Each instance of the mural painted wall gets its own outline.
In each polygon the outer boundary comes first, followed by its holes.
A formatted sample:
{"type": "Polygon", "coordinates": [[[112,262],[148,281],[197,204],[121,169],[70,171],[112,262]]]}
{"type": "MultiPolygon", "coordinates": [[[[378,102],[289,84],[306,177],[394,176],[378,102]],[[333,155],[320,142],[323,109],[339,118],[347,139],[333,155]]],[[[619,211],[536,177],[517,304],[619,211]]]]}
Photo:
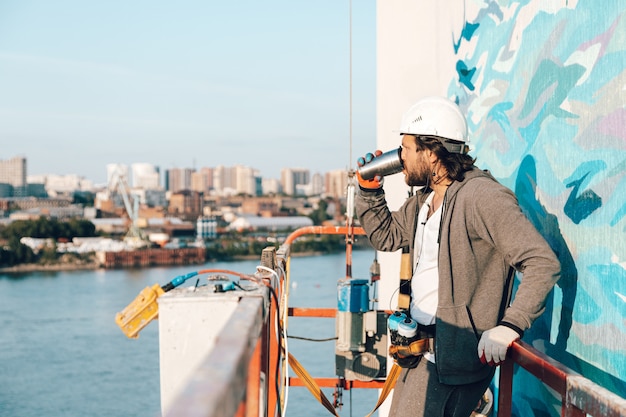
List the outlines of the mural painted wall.
{"type": "MultiPolygon", "coordinates": [[[[465,25],[453,38],[457,78],[450,83],[448,92],[467,111],[478,166],[489,170],[502,182],[515,191],[525,212],[550,243],[563,264],[563,277],[548,301],[547,311],[523,339],[573,369],[622,397],[626,397],[626,46],[626,1],[616,0],[529,0],[473,1],[465,0],[465,25]]],[[[514,384],[514,413],[519,416],[559,415],[560,402],[523,370],[517,372],[514,384]]]]}

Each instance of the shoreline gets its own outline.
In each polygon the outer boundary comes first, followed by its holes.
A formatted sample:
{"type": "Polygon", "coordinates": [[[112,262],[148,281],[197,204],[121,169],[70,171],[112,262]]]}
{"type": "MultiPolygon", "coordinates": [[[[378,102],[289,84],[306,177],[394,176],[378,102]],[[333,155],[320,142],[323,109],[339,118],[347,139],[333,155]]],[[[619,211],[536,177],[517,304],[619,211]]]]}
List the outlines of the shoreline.
{"type": "MultiPolygon", "coordinates": [[[[20,264],[9,267],[0,267],[0,274],[12,274],[38,272],[57,272],[68,271],[91,270],[95,270],[99,269],[106,270],[99,262],[94,261],[90,262],[63,262],[51,264],[20,264]]],[[[206,263],[219,262],[232,262],[261,259],[261,254],[257,255],[249,255],[235,256],[227,260],[207,260],[206,263]]],[[[292,258],[311,256],[317,256],[324,255],[324,252],[300,252],[291,254],[292,258]]],[[[131,269],[129,268],[114,268],[117,269],[131,269]]]]}
{"type": "Polygon", "coordinates": [[[36,272],[56,272],[67,271],[88,270],[105,269],[98,263],[85,263],[83,264],[75,263],[57,264],[21,264],[8,267],[4,267],[0,268],[0,273],[13,273],[36,272]]]}

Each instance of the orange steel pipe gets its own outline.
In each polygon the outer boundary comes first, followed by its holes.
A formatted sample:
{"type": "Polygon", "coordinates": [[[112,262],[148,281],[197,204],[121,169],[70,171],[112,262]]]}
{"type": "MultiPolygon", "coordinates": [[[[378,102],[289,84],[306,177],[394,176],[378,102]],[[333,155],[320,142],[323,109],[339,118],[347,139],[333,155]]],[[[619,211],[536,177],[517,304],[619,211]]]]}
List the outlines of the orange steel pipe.
{"type": "Polygon", "coordinates": [[[288,315],[295,317],[310,317],[331,318],[335,318],[337,310],[336,308],[308,308],[288,307],[288,315]]]}
{"type": "MultiPolygon", "coordinates": [[[[499,387],[498,406],[498,414],[504,417],[510,416],[512,411],[512,383],[514,371],[514,363],[525,369],[542,382],[557,392],[562,397],[562,406],[561,415],[565,417],[584,417],[586,413],[567,403],[567,380],[569,376],[577,375],[576,373],[559,362],[547,356],[525,342],[521,341],[515,341],[509,350],[510,360],[505,361],[501,368],[499,387]]],[[[596,413],[597,410],[585,410],[592,411],[592,415],[603,415],[602,412],[596,413]]]]}
{"type": "Polygon", "coordinates": [[[566,393],[566,380],[569,374],[573,372],[562,364],[535,349],[535,348],[523,341],[517,341],[511,346],[510,353],[515,362],[530,372],[543,382],[561,394],[566,393]]]}
{"type": "Polygon", "coordinates": [[[512,386],[514,371],[514,360],[505,360],[500,367],[500,373],[498,395],[498,415],[503,416],[510,417],[512,413],[512,386]]]}
{"type": "Polygon", "coordinates": [[[307,234],[327,234],[344,235],[350,233],[350,232],[355,235],[365,235],[365,232],[362,227],[333,226],[310,226],[297,229],[288,236],[284,243],[284,244],[291,245],[297,238],[307,234]]]}
{"type": "MultiPolygon", "coordinates": [[[[308,317],[331,318],[335,318],[337,310],[336,308],[326,308],[292,307],[288,307],[288,315],[294,317],[308,317]]],[[[389,315],[393,314],[393,310],[378,310],[383,311],[389,315]]]]}
{"type": "MultiPolygon", "coordinates": [[[[342,378],[329,378],[317,377],[312,379],[321,387],[327,387],[332,388],[340,386],[344,389],[361,388],[379,389],[383,387],[385,382],[384,380],[361,381],[355,380],[350,381],[342,378]]],[[[289,377],[289,385],[296,387],[305,387],[306,385],[303,380],[297,377],[289,377]]]]}
{"type": "Polygon", "coordinates": [[[260,402],[261,384],[261,359],[262,347],[263,343],[260,337],[258,340],[248,368],[248,374],[247,387],[245,395],[245,413],[241,416],[250,417],[258,417],[261,401],[260,402]]]}
{"type": "MultiPolygon", "coordinates": [[[[270,302],[268,314],[267,325],[268,331],[264,333],[268,343],[269,350],[267,358],[268,360],[267,365],[268,367],[266,375],[274,375],[279,364],[279,349],[283,349],[276,338],[276,323],[277,307],[274,303],[274,301],[270,296],[270,302]]],[[[268,378],[268,381],[272,381],[266,386],[267,392],[268,415],[273,416],[278,408],[283,407],[279,400],[279,394],[277,391],[277,387],[273,378],[268,378]]]]}

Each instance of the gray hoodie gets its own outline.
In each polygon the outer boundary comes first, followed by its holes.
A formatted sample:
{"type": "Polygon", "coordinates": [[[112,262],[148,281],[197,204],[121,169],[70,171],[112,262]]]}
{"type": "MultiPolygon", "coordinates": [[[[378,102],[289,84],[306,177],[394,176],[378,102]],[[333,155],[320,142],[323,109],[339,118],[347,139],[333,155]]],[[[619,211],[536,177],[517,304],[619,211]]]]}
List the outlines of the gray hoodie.
{"type": "MultiPolygon", "coordinates": [[[[475,382],[489,376],[493,368],[480,362],[477,353],[478,341],[483,332],[500,324],[510,327],[522,334],[544,310],[546,297],[560,276],[560,264],[550,247],[521,211],[515,195],[486,172],[476,168],[465,173],[465,180],[450,184],[444,199],[439,241],[439,303],[436,316],[435,353],[440,382],[448,384],[463,384],[475,382]],[[521,273],[522,277],[514,298],[511,303],[512,278],[511,268],[521,273]]],[[[398,211],[392,212],[388,209],[383,189],[375,191],[360,189],[355,200],[357,216],[375,250],[394,251],[408,246],[413,260],[413,246],[418,212],[431,190],[421,191],[408,199],[398,211]]]]}

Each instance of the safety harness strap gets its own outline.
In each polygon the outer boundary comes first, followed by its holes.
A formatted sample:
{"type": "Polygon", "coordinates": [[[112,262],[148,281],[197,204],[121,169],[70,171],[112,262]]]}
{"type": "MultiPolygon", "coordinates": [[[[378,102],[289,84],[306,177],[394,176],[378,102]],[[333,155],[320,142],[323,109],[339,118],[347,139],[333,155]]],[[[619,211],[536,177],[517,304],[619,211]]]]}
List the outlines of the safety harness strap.
{"type": "Polygon", "coordinates": [[[386,379],[382,389],[377,403],[374,408],[366,417],[370,417],[384,402],[389,394],[393,389],[397,380],[399,375],[402,368],[398,365],[395,361],[386,379]]]}
{"type": "MultiPolygon", "coordinates": [[[[294,371],[302,380],[307,388],[318,401],[334,416],[339,417],[334,407],[325,395],[319,386],[304,367],[299,363],[291,353],[288,353],[289,363],[294,371]]],[[[366,417],[371,417],[376,410],[382,405],[394,387],[401,370],[401,368],[395,361],[386,379],[377,403],[374,408],[366,417]]]]}
{"type": "Polygon", "coordinates": [[[318,401],[332,414],[337,417],[339,417],[333,405],[324,394],[319,386],[304,367],[295,359],[291,353],[288,354],[289,359],[289,363],[291,367],[298,376],[302,379],[305,384],[307,388],[318,401]]]}
{"type": "Polygon", "coordinates": [[[398,299],[398,309],[400,310],[407,311],[410,307],[411,288],[412,270],[412,262],[409,247],[404,247],[402,251],[400,269],[400,281],[398,299]]]}

